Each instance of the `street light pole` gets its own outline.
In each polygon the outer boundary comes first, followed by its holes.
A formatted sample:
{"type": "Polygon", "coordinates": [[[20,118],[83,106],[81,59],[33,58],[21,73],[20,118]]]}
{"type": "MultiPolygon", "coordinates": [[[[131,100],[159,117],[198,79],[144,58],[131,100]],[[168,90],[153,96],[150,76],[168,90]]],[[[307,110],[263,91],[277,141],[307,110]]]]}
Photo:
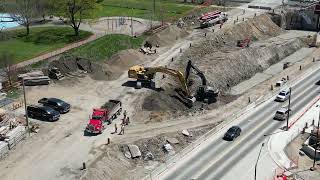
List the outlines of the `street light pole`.
{"type": "Polygon", "coordinates": [[[287,124],[286,129],[288,132],[289,128],[289,120],[290,114],[291,108],[290,110],[291,100],[291,86],[289,89],[289,100],[288,109],[287,120],[287,124]]]}
{"type": "Polygon", "coordinates": [[[25,85],[24,78],[22,78],[23,93],[24,97],[24,104],[25,112],[26,122],[27,130],[29,134],[30,137],[30,132],[29,123],[27,110],[26,99],[25,85]]]}
{"type": "Polygon", "coordinates": [[[255,169],[254,180],[256,180],[257,176],[257,166],[260,156],[262,149],[262,148],[264,145],[264,143],[262,143],[260,149],[257,160],[255,165],[255,169]]]}

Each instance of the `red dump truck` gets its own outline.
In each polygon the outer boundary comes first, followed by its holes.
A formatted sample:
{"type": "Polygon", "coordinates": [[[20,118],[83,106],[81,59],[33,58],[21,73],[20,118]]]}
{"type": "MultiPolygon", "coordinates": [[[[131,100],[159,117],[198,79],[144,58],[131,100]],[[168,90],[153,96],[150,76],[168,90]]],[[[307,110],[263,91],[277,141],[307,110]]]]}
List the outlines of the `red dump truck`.
{"type": "Polygon", "coordinates": [[[111,124],[113,120],[117,118],[121,113],[122,109],[122,105],[121,101],[117,100],[109,100],[109,101],[99,108],[94,108],[88,124],[85,130],[87,132],[93,134],[101,134],[105,128],[105,123],[110,124],[111,124]]]}

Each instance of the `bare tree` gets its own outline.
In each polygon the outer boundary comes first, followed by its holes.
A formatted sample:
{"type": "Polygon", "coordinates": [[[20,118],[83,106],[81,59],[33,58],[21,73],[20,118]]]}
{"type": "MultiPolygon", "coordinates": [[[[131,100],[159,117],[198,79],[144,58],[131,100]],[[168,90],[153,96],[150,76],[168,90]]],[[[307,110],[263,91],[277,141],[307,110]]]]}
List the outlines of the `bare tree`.
{"type": "Polygon", "coordinates": [[[17,22],[21,25],[26,27],[27,35],[31,34],[30,33],[30,27],[32,20],[38,16],[39,15],[36,8],[36,0],[15,0],[15,1],[8,4],[6,4],[7,11],[9,12],[12,19],[17,22]]]}
{"type": "Polygon", "coordinates": [[[13,59],[13,55],[9,53],[3,53],[1,54],[0,55],[0,68],[2,68],[1,73],[0,71],[0,76],[1,76],[7,79],[9,85],[11,86],[16,76],[17,72],[17,67],[15,63],[14,65],[13,59]]]}
{"type": "Polygon", "coordinates": [[[92,14],[91,13],[95,6],[95,0],[56,0],[55,3],[56,11],[60,13],[63,16],[68,18],[69,20],[70,25],[74,30],[76,36],[80,35],[79,34],[79,28],[84,18],[88,17],[92,14]]]}
{"type": "Polygon", "coordinates": [[[36,3],[36,8],[38,15],[42,17],[43,19],[44,22],[46,20],[45,17],[49,12],[52,8],[51,5],[51,1],[45,0],[37,0],[36,3]]]}

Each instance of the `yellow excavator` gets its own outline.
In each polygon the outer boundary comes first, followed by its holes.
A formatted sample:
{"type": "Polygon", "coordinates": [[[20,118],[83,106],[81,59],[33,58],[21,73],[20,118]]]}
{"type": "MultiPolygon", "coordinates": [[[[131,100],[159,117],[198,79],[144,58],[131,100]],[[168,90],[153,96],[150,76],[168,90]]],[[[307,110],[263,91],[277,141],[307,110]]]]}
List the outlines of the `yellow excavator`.
{"type": "Polygon", "coordinates": [[[138,65],[131,67],[128,71],[128,78],[132,78],[137,80],[136,87],[141,89],[142,83],[146,83],[150,85],[152,84],[152,81],[155,77],[156,73],[162,73],[170,75],[176,78],[179,82],[181,86],[181,91],[180,88],[177,92],[182,99],[187,105],[192,106],[196,100],[203,101],[209,103],[213,102],[217,94],[212,87],[207,86],[207,82],[204,74],[189,61],[186,70],[186,76],[180,71],[161,66],[155,67],[145,67],[138,65]],[[192,94],[189,88],[188,83],[189,74],[191,69],[195,70],[197,75],[202,79],[202,86],[199,86],[197,91],[195,95],[192,94]]]}

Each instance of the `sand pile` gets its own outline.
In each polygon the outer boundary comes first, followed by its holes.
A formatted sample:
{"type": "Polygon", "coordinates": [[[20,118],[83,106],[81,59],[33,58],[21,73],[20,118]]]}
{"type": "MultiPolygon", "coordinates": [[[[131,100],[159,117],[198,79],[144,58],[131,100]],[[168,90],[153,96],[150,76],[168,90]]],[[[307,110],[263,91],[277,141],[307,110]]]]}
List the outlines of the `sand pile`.
{"type": "Polygon", "coordinates": [[[118,69],[126,70],[130,67],[135,65],[140,64],[143,62],[144,55],[140,52],[137,50],[131,49],[127,49],[129,50],[123,50],[116,54],[106,61],[106,65],[107,64],[114,67],[118,67],[118,69]]]}
{"type": "Polygon", "coordinates": [[[186,30],[178,28],[176,25],[172,25],[158,33],[151,36],[152,37],[147,38],[147,41],[151,43],[153,46],[157,45],[164,46],[172,44],[175,40],[185,37],[189,34],[186,30]]]}

